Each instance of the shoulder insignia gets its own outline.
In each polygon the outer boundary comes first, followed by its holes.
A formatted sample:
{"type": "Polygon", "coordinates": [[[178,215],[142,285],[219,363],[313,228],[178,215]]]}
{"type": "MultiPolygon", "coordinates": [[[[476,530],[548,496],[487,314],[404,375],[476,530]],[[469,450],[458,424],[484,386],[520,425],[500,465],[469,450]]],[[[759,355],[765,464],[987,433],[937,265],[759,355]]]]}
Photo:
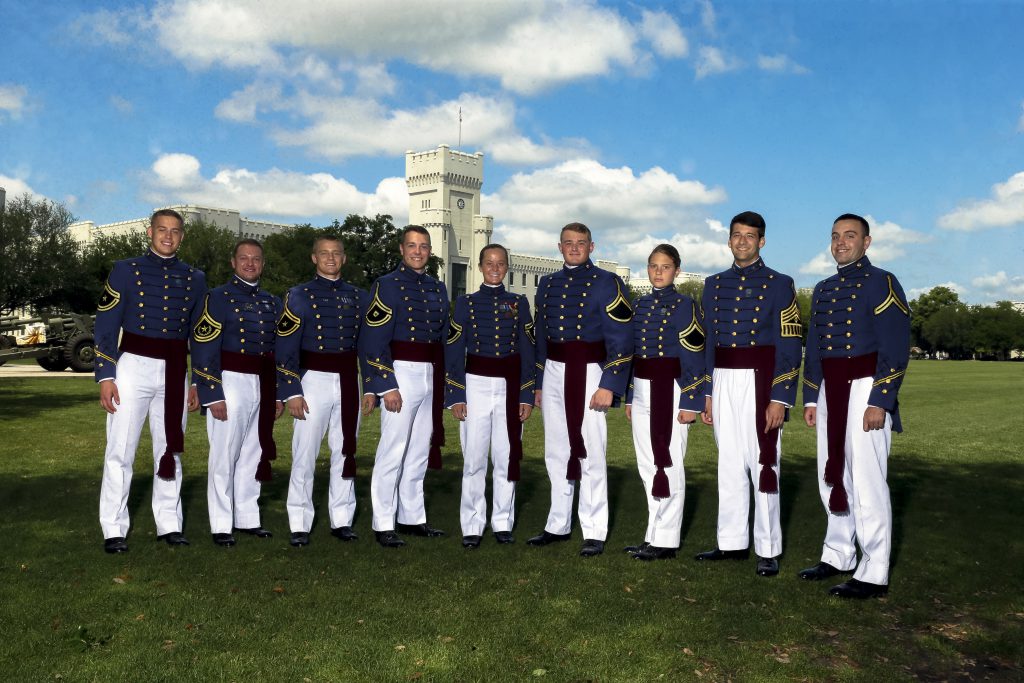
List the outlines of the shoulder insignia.
{"type": "Polygon", "coordinates": [[[392,309],[385,305],[379,297],[379,292],[380,286],[378,285],[374,291],[374,296],[365,316],[366,323],[371,327],[375,327],[383,325],[390,321],[392,316],[392,309]]]}
{"type": "Polygon", "coordinates": [[[633,312],[630,305],[623,295],[617,279],[616,280],[616,287],[617,293],[612,302],[605,307],[606,312],[611,319],[617,322],[629,322],[633,316],[633,312]]]}
{"type": "Polygon", "coordinates": [[[277,334],[283,338],[292,334],[300,328],[301,322],[300,318],[291,311],[289,307],[288,298],[286,297],[283,307],[282,312],[277,325],[277,334]]]}
{"type": "Polygon", "coordinates": [[[705,347],[705,333],[695,316],[690,325],[684,330],[679,333],[678,338],[681,345],[689,351],[698,352],[703,351],[705,347]]]}
{"type": "Polygon", "coordinates": [[[120,293],[113,289],[108,280],[105,284],[104,290],[98,302],[97,310],[101,312],[107,311],[115,307],[119,302],[121,297],[120,293]]]}
{"type": "Polygon", "coordinates": [[[907,305],[898,297],[893,288],[891,275],[887,275],[888,289],[888,294],[886,299],[877,307],[874,310],[875,315],[879,315],[891,306],[895,306],[905,315],[909,316],[909,310],[907,305]]]}
{"type": "Polygon", "coordinates": [[[462,336],[463,327],[454,321],[454,319],[450,319],[449,330],[446,344],[451,344],[457,341],[462,336]]]}
{"type": "Polygon", "coordinates": [[[221,332],[222,325],[213,318],[208,309],[208,305],[209,297],[207,296],[204,306],[203,314],[194,327],[193,335],[196,341],[202,343],[209,342],[216,338],[221,332]]]}
{"type": "Polygon", "coordinates": [[[532,320],[524,326],[524,330],[528,339],[529,339],[532,344],[536,343],[535,329],[535,325],[532,320]]]}
{"type": "Polygon", "coordinates": [[[782,337],[791,337],[800,338],[802,335],[802,329],[798,305],[795,296],[789,306],[782,311],[780,315],[780,328],[782,337]]]}

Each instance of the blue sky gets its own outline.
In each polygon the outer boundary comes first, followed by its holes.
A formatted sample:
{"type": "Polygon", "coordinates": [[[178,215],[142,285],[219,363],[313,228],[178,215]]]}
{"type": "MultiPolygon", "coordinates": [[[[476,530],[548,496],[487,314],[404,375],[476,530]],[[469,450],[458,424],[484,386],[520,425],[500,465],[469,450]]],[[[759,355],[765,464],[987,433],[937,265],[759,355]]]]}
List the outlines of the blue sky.
{"type": "Polygon", "coordinates": [[[400,225],[407,217],[403,151],[458,145],[458,110],[463,109],[462,150],[485,152],[484,212],[494,216],[496,238],[520,252],[554,256],[559,226],[580,219],[594,230],[598,256],[642,268],[653,245],[669,240],[680,248],[686,270],[710,274],[729,265],[725,227],[733,214],[749,209],[763,213],[768,225],[765,261],[809,287],[833,270],[827,251],[831,220],[847,210],[869,216],[874,233],[869,257],[898,275],[911,297],[942,283],[971,303],[1024,299],[1024,55],[1020,47],[1024,2],[584,2],[385,0],[374,2],[266,2],[178,0],[157,3],[0,1],[0,183],[10,195],[26,192],[66,203],[78,218],[102,223],[142,216],[161,204],[190,203],[237,209],[250,218],[323,224],[351,213],[390,213],[400,225]]]}

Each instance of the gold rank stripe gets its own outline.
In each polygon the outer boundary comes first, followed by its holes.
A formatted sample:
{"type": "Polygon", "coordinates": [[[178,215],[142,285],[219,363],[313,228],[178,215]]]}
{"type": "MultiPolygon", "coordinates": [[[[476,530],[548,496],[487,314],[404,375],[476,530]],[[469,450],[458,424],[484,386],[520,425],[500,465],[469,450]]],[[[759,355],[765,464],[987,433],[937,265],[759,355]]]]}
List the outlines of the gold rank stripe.
{"type": "Polygon", "coordinates": [[[297,379],[301,379],[299,375],[294,372],[289,370],[282,366],[277,366],[277,370],[284,375],[293,377],[297,379]]]}
{"type": "Polygon", "coordinates": [[[465,386],[449,378],[446,378],[446,383],[456,388],[465,390],[465,386]]]}
{"type": "Polygon", "coordinates": [[[538,369],[543,370],[544,368],[544,364],[539,363],[535,363],[535,367],[538,369]]]}
{"type": "Polygon", "coordinates": [[[773,386],[782,382],[794,379],[798,374],[798,370],[794,369],[793,371],[783,374],[777,377],[773,380],[772,385],[773,386]]]}
{"type": "Polygon", "coordinates": [[[95,355],[103,359],[107,360],[107,361],[116,365],[117,361],[113,358],[103,353],[96,349],[95,351],[95,355]]]}
{"type": "Polygon", "coordinates": [[[220,384],[222,381],[213,376],[203,372],[194,368],[193,367],[193,372],[197,375],[207,380],[220,384]]]}
{"type": "Polygon", "coordinates": [[[803,383],[812,389],[817,390],[819,389],[819,385],[815,384],[805,377],[803,379],[803,383]]]}
{"type": "Polygon", "coordinates": [[[684,393],[696,389],[699,385],[703,383],[703,379],[699,379],[688,386],[682,388],[681,391],[684,393]]]}
{"type": "Polygon", "coordinates": [[[630,355],[612,361],[603,366],[603,369],[606,370],[615,366],[631,362],[633,357],[634,356],[630,355]]]}
{"type": "Polygon", "coordinates": [[[888,286],[889,292],[887,298],[877,307],[874,310],[875,315],[879,315],[891,306],[895,306],[905,315],[909,316],[909,308],[899,298],[896,294],[893,288],[891,276],[887,276],[888,286]]]}
{"type": "Polygon", "coordinates": [[[534,386],[535,382],[534,380],[529,380],[529,381],[521,385],[520,390],[525,390],[530,388],[534,386]]]}
{"type": "Polygon", "coordinates": [[[712,377],[710,374],[706,374],[704,377],[704,381],[709,383],[712,382],[712,377]]]}
{"type": "Polygon", "coordinates": [[[902,370],[888,376],[875,381],[872,386],[879,386],[883,384],[889,383],[905,374],[905,370],[902,370]]]}
{"type": "Polygon", "coordinates": [[[367,359],[367,364],[384,372],[389,372],[393,374],[394,370],[382,364],[367,359]]]}

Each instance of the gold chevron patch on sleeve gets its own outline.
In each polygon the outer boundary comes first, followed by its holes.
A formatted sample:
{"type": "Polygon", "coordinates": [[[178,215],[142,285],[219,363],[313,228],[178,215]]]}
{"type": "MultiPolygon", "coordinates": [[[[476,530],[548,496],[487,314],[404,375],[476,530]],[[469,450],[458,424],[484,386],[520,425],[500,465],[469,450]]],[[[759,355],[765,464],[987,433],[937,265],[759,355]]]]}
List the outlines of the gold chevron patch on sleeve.
{"type": "Polygon", "coordinates": [[[794,337],[798,338],[802,336],[802,329],[798,304],[794,294],[794,298],[789,306],[782,311],[780,315],[780,328],[782,337],[794,337]]]}
{"type": "Polygon", "coordinates": [[[705,333],[695,316],[690,325],[684,330],[679,333],[678,338],[681,345],[688,350],[695,352],[703,351],[705,347],[705,333]]]}
{"type": "Polygon", "coordinates": [[[629,322],[633,316],[633,310],[623,294],[616,279],[616,286],[617,292],[616,296],[611,303],[606,306],[606,312],[611,319],[617,322],[629,322]]]}
{"type": "Polygon", "coordinates": [[[536,343],[535,329],[535,325],[533,321],[531,321],[525,325],[524,330],[528,339],[532,344],[536,343]]]}
{"type": "Polygon", "coordinates": [[[374,295],[371,304],[366,313],[365,320],[368,326],[375,327],[383,325],[390,321],[392,316],[392,309],[384,304],[379,296],[380,285],[378,284],[374,291],[374,295]]]}
{"type": "Polygon", "coordinates": [[[288,296],[286,295],[281,316],[278,321],[277,332],[278,336],[285,337],[291,335],[299,329],[301,325],[301,319],[290,310],[288,296]]]}
{"type": "Polygon", "coordinates": [[[452,319],[450,319],[449,330],[447,340],[447,344],[451,344],[457,341],[461,336],[464,328],[452,319]]]}
{"type": "Polygon", "coordinates": [[[194,327],[193,335],[196,341],[203,343],[211,341],[219,335],[223,326],[213,318],[208,309],[209,296],[208,295],[204,307],[203,314],[194,327]]]}
{"type": "Polygon", "coordinates": [[[895,306],[905,315],[909,316],[909,306],[899,298],[893,288],[891,275],[887,276],[888,286],[888,294],[886,299],[877,307],[874,310],[875,315],[879,315],[891,306],[895,306]]]}
{"type": "Polygon", "coordinates": [[[120,293],[113,289],[109,281],[109,279],[105,284],[104,290],[100,298],[96,309],[101,312],[110,310],[116,306],[119,302],[121,297],[120,293]]]}

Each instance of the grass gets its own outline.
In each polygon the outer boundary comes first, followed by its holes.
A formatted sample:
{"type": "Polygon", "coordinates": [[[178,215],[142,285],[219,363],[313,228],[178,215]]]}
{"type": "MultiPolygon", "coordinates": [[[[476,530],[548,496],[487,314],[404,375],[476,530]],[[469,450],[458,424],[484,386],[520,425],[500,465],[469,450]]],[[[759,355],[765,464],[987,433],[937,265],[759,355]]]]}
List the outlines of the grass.
{"type": "Polygon", "coordinates": [[[642,539],[646,512],[623,411],[609,415],[611,527],[608,553],[588,561],[577,557],[579,539],[538,550],[523,541],[544,526],[548,497],[539,414],[528,421],[523,479],[518,490],[517,544],[499,547],[488,534],[478,552],[459,547],[458,508],[460,466],[455,429],[450,429],[444,471],[427,475],[429,519],[451,534],[443,539],[409,539],[409,547],[389,552],[371,541],[368,479],[380,420],[375,415],[363,423],[359,453],[357,543],[343,544],[329,536],[326,518],[326,461],[317,462],[317,518],[309,548],[289,548],[285,500],[291,425],[282,420],[276,430],[282,452],[263,497],[264,523],[277,534],[270,540],[242,536],[234,549],[217,548],[210,542],[206,510],[205,423],[193,416],[188,426],[183,503],[190,548],[173,549],[153,540],[148,449],[140,455],[130,501],[133,523],[128,555],[104,555],[96,513],[105,434],[93,382],[5,378],[0,385],[0,497],[3,513],[0,529],[0,659],[7,680],[309,680],[718,680],[1021,680],[1024,643],[1021,439],[1024,427],[1020,401],[1024,364],[913,362],[902,395],[905,434],[895,436],[890,468],[896,530],[890,596],[881,601],[846,602],[826,597],[827,586],[801,582],[794,573],[818,560],[825,518],[816,492],[813,431],[791,421],[783,438],[783,574],[769,581],[755,576],[753,561],[701,566],[691,556],[715,545],[715,453],[709,428],[693,428],[687,460],[687,498],[680,558],[648,564],[632,561],[617,548],[642,539]]]}

